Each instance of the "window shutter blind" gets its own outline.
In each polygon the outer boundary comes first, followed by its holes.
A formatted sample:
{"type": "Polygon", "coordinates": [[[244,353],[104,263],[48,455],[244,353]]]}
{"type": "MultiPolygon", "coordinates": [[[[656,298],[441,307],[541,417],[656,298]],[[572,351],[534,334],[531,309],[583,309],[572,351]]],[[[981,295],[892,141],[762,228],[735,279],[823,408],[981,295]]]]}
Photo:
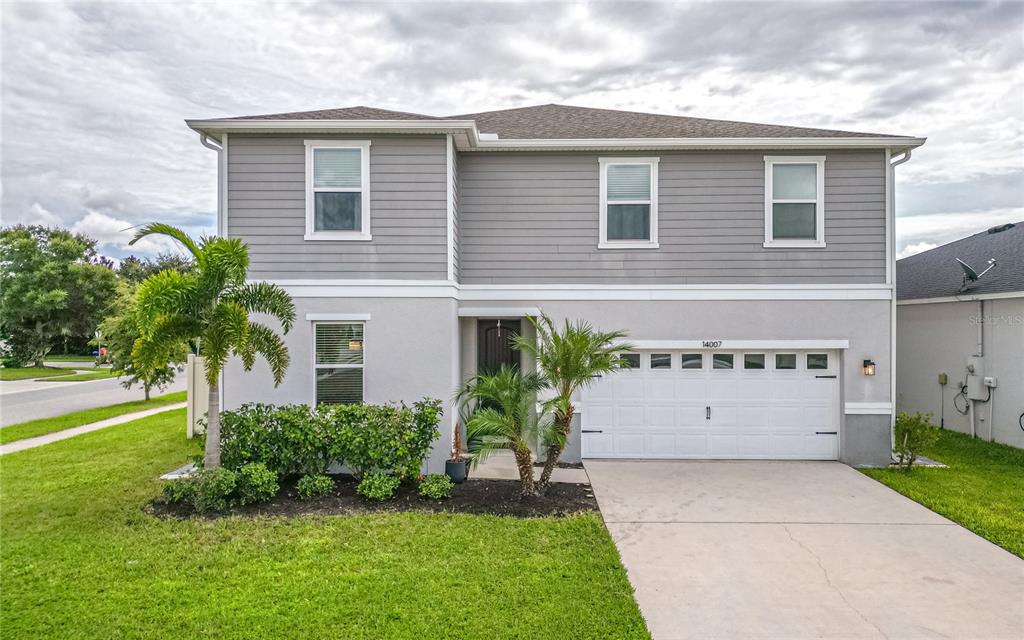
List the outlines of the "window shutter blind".
{"type": "Polygon", "coordinates": [[[316,324],[315,353],[317,365],[363,364],[363,324],[316,324]]]}
{"type": "Polygon", "coordinates": [[[817,196],[816,164],[775,164],[772,169],[773,173],[772,196],[774,200],[799,199],[805,199],[814,200],[817,196]]]}
{"type": "Polygon", "coordinates": [[[314,188],[351,188],[358,189],[362,187],[361,174],[361,149],[314,149],[314,188]]]}
{"type": "Polygon", "coordinates": [[[335,404],[354,404],[363,402],[363,368],[324,368],[316,370],[316,404],[324,403],[335,404]]]}
{"type": "Polygon", "coordinates": [[[636,165],[607,165],[607,200],[612,201],[650,200],[651,166],[646,164],[636,165]]]}

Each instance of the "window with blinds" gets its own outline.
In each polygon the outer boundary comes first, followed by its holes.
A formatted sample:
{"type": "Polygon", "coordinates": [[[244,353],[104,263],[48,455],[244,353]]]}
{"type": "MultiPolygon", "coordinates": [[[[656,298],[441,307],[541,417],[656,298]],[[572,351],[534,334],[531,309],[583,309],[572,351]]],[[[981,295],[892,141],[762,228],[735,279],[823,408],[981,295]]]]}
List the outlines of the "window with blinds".
{"type": "Polygon", "coordinates": [[[364,327],[362,323],[316,323],[314,327],[314,363],[316,379],[316,403],[340,404],[363,403],[363,377],[364,327]]]}
{"type": "Polygon", "coordinates": [[[368,167],[369,141],[306,141],[307,151],[307,239],[369,239],[369,215],[368,198],[369,186],[368,167]]]}
{"type": "Polygon", "coordinates": [[[600,160],[601,172],[601,236],[598,247],[607,248],[641,248],[657,246],[657,158],[634,159],[628,158],[605,158],[600,160]]]}

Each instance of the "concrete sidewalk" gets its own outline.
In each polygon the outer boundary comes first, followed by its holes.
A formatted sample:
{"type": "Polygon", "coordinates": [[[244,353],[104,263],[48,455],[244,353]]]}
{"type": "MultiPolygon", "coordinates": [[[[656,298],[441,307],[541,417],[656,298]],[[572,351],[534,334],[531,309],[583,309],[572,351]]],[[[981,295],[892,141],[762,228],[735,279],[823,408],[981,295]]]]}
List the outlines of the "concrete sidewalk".
{"type": "Polygon", "coordinates": [[[11,442],[0,446],[0,456],[19,451],[29,449],[76,436],[82,434],[122,424],[167,411],[184,408],[187,403],[182,402],[119,416],[35,437],[11,442]]]}
{"type": "Polygon", "coordinates": [[[693,638],[837,638],[955,638],[1024,639],[1024,561],[841,463],[820,462],[686,461],[587,461],[586,467],[607,526],[619,550],[640,607],[654,640],[693,638]]]}
{"type": "MultiPolygon", "coordinates": [[[[475,469],[470,469],[469,478],[519,480],[518,468],[513,455],[510,451],[501,451],[492,455],[475,469]]],[[[590,482],[585,469],[557,468],[552,472],[551,481],[556,482],[582,484],[589,484],[590,482]]],[[[534,471],[535,478],[539,478],[543,468],[535,466],[534,471]]]]}

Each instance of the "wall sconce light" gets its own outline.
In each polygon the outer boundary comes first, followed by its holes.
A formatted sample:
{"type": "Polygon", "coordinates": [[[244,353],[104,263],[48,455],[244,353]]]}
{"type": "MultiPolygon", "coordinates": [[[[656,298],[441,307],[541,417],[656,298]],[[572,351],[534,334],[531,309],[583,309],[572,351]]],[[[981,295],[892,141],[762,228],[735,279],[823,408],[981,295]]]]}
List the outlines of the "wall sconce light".
{"type": "Polygon", "coordinates": [[[362,346],[362,341],[358,340],[350,340],[348,343],[348,350],[361,350],[362,346]]]}
{"type": "Polygon", "coordinates": [[[875,376],[876,367],[875,363],[869,359],[865,359],[863,362],[863,374],[866,376],[875,376]]]}

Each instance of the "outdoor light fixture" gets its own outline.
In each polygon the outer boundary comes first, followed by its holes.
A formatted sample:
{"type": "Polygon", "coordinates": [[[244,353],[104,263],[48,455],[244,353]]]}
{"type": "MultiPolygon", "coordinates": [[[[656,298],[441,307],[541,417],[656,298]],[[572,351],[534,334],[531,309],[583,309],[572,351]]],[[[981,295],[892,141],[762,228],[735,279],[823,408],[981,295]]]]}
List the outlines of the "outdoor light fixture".
{"type": "Polygon", "coordinates": [[[865,359],[863,362],[863,371],[864,375],[869,376],[875,376],[875,363],[869,359],[865,359]]]}

